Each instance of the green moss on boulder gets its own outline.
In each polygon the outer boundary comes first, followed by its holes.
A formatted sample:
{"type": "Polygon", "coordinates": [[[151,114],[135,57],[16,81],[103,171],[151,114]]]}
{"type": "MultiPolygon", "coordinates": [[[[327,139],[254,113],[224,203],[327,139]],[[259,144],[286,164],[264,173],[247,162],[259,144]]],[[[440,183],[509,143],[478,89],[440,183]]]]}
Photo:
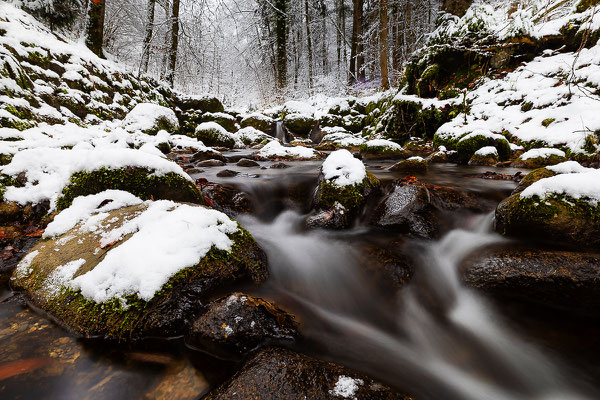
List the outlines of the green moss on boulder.
{"type": "Polygon", "coordinates": [[[411,157],[411,158],[401,161],[393,165],[389,170],[394,172],[411,173],[422,173],[427,172],[428,168],[428,162],[424,159],[420,157],[411,157]]]}
{"type": "Polygon", "coordinates": [[[235,146],[236,142],[234,137],[221,126],[214,122],[207,122],[199,125],[196,129],[194,135],[197,139],[201,140],[206,146],[210,146],[232,148],[235,146]]]}
{"type": "MultiPolygon", "coordinates": [[[[143,300],[136,294],[127,295],[125,299],[113,298],[105,302],[100,303],[86,297],[78,290],[55,280],[52,275],[59,267],[75,260],[84,259],[85,263],[75,272],[74,278],[94,269],[111,250],[126,243],[133,235],[127,235],[118,243],[98,251],[98,244],[101,238],[101,233],[89,231],[82,234],[77,226],[58,238],[41,241],[29,253],[31,257],[29,266],[19,267],[12,277],[13,288],[25,291],[30,301],[76,333],[86,337],[99,337],[124,341],[139,339],[149,336],[170,337],[183,334],[191,320],[202,311],[202,302],[217,290],[238,281],[262,282],[267,278],[266,257],[249,233],[241,228],[235,233],[228,235],[234,243],[230,251],[218,250],[214,247],[193,266],[182,269],[170,278],[150,300],[143,300]],[[62,249],[58,253],[55,248],[62,249]]],[[[144,210],[145,205],[137,205],[110,212],[106,220],[111,227],[117,227],[144,210]]],[[[124,261],[123,268],[129,268],[128,264],[124,261]]]]}
{"type": "Polygon", "coordinates": [[[164,175],[156,175],[149,169],[137,167],[130,167],[119,169],[112,169],[102,168],[93,172],[81,171],[72,175],[69,183],[63,190],[57,201],[57,209],[61,210],[70,206],[75,197],[98,193],[110,189],[127,191],[143,199],[163,199],[204,204],[203,198],[195,185],[183,176],[171,172],[164,175]]]}
{"type": "Polygon", "coordinates": [[[510,144],[509,144],[508,140],[500,135],[495,135],[472,133],[460,138],[456,144],[456,150],[458,153],[458,159],[463,162],[468,162],[475,153],[484,147],[492,146],[496,148],[501,160],[505,160],[509,158],[511,154],[510,144]]]}
{"type": "Polygon", "coordinates": [[[284,119],[284,124],[287,129],[293,134],[297,136],[306,137],[309,135],[316,123],[315,119],[311,116],[302,114],[287,114],[284,119]]]}

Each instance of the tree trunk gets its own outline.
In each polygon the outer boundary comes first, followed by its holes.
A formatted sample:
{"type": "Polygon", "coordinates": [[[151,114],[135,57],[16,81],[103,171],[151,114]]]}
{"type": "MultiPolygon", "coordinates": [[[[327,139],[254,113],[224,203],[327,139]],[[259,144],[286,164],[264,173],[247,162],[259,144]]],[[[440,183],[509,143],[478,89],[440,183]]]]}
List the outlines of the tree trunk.
{"type": "Polygon", "coordinates": [[[311,35],[310,26],[310,20],[309,7],[308,0],[305,0],[305,19],[306,27],[307,43],[308,61],[309,89],[313,89],[313,56],[311,35]]]}
{"type": "Polygon", "coordinates": [[[167,70],[168,70],[166,79],[172,88],[174,86],[175,76],[175,72],[177,61],[178,44],[179,34],[179,18],[180,0],[173,0],[172,8],[171,23],[172,21],[171,30],[171,44],[169,52],[169,61],[167,70]]]}
{"type": "Polygon", "coordinates": [[[322,46],[321,50],[322,56],[322,61],[323,75],[327,75],[328,71],[328,65],[327,42],[327,26],[326,22],[327,16],[327,5],[325,0],[321,0],[320,8],[322,21],[321,19],[322,28],[321,26],[322,32],[322,46]]]}
{"type": "Polygon", "coordinates": [[[353,0],[353,21],[351,43],[350,65],[349,68],[349,83],[351,84],[355,82],[358,77],[357,70],[357,57],[359,36],[358,32],[359,32],[358,26],[359,24],[358,20],[359,14],[358,10],[361,0],[353,0]]]}
{"type": "Polygon", "coordinates": [[[143,44],[143,50],[141,63],[140,68],[140,72],[147,73],[148,69],[149,60],[150,52],[150,44],[152,39],[154,23],[155,13],[155,8],[156,0],[148,0],[147,17],[147,23],[144,41],[143,44]]]}
{"type": "Polygon", "coordinates": [[[365,82],[364,59],[364,44],[363,40],[364,26],[364,16],[363,12],[364,4],[364,0],[357,0],[357,42],[356,69],[356,74],[358,81],[365,82]]]}
{"type": "Polygon", "coordinates": [[[287,6],[287,0],[275,0],[275,31],[277,52],[276,57],[277,80],[278,88],[283,89],[287,84],[287,6]]]}
{"type": "Polygon", "coordinates": [[[90,0],[89,2],[86,27],[86,33],[85,42],[87,47],[98,56],[104,58],[103,49],[102,51],[104,36],[105,3],[105,0],[90,0]]]}
{"type": "Polygon", "coordinates": [[[379,42],[380,40],[380,62],[381,76],[382,90],[388,90],[390,86],[389,82],[388,69],[388,0],[380,0],[379,5],[380,27],[379,42]]]}

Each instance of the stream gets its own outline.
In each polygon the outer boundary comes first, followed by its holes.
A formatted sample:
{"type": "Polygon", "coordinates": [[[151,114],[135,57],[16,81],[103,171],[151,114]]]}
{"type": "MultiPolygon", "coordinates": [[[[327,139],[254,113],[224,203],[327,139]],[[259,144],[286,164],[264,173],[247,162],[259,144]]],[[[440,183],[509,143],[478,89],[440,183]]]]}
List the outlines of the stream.
{"type": "MultiPolygon", "coordinates": [[[[449,229],[434,241],[416,240],[396,232],[379,230],[361,223],[346,231],[307,230],[303,227],[321,162],[289,162],[288,169],[270,169],[271,161],[260,163],[268,169],[226,166],[240,174],[232,178],[217,178],[218,168],[208,168],[197,175],[211,181],[231,185],[249,194],[255,207],[253,214],[238,217],[268,255],[270,278],[265,285],[248,292],[274,301],[298,317],[304,339],[295,350],[359,370],[390,386],[413,393],[416,399],[477,400],[532,399],[599,399],[600,364],[594,355],[600,350],[599,329],[583,318],[518,302],[501,301],[463,286],[460,277],[460,265],[468,256],[495,247],[509,245],[508,241],[492,231],[494,214],[452,213],[447,216],[449,229]],[[394,290],[368,268],[368,249],[373,247],[401,253],[414,262],[414,277],[399,290],[394,290]]],[[[180,339],[147,342],[128,346],[77,339],[28,306],[11,292],[4,277],[0,291],[0,398],[76,399],[155,398],[197,399],[228,378],[240,365],[187,349],[180,339]],[[6,366],[16,358],[22,363],[6,366]],[[13,373],[18,368],[26,369],[25,373],[13,373]]],[[[496,205],[516,186],[515,182],[486,180],[472,177],[492,168],[434,164],[428,173],[416,177],[434,185],[451,186],[475,194],[496,205]]],[[[386,170],[392,161],[367,161],[367,168],[385,183],[403,176],[386,170]]],[[[515,168],[496,171],[514,175],[515,168]]],[[[245,156],[244,150],[226,155],[245,156]]]]}

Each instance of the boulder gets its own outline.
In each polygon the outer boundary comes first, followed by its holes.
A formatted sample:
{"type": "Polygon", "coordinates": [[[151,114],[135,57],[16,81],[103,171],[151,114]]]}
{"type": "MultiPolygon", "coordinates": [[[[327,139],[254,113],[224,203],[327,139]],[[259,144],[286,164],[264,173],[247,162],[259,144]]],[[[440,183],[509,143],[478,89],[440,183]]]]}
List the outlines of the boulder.
{"type": "Polygon", "coordinates": [[[312,149],[302,146],[285,147],[277,140],[273,140],[261,148],[258,152],[254,154],[254,158],[261,161],[282,161],[280,160],[291,161],[318,160],[323,156],[323,154],[312,149]]]}
{"type": "Polygon", "coordinates": [[[236,123],[236,118],[229,114],[221,112],[215,113],[209,113],[211,112],[202,114],[201,122],[215,122],[229,132],[233,132],[237,130],[236,123]]]}
{"type": "Polygon", "coordinates": [[[233,177],[239,175],[239,172],[227,169],[225,169],[220,171],[215,175],[218,177],[233,177]]]}
{"type": "Polygon", "coordinates": [[[375,209],[371,217],[371,223],[379,227],[393,229],[413,235],[420,238],[431,238],[436,236],[447,227],[444,224],[445,219],[439,217],[443,212],[461,210],[481,212],[493,208],[472,194],[462,192],[452,188],[435,186],[408,179],[396,182],[375,209]]]}
{"type": "Polygon", "coordinates": [[[348,150],[337,150],[329,155],[322,165],[320,176],[313,203],[317,213],[306,220],[309,227],[340,228],[348,228],[357,216],[371,194],[380,187],[380,181],[367,170],[361,160],[355,159],[348,150]]]}
{"type": "Polygon", "coordinates": [[[211,146],[228,148],[232,148],[237,144],[234,136],[223,128],[222,126],[214,122],[205,122],[197,126],[194,134],[197,139],[202,141],[207,146],[211,146]]]}
{"type": "Polygon", "coordinates": [[[72,207],[57,216],[44,233],[45,240],[38,243],[22,260],[13,274],[12,284],[15,289],[23,290],[31,302],[64,325],[82,336],[129,340],[152,336],[169,337],[183,334],[190,321],[201,312],[202,304],[215,291],[240,281],[259,283],[267,278],[266,257],[249,234],[223,213],[203,207],[166,201],[144,202],[125,192],[109,191],[100,194],[77,198],[72,207]]]}
{"type": "Polygon", "coordinates": [[[303,137],[308,137],[316,123],[316,120],[312,116],[303,114],[289,114],[285,116],[283,121],[285,126],[293,135],[303,137]]]}
{"type": "Polygon", "coordinates": [[[508,141],[504,136],[484,131],[477,131],[461,137],[456,145],[456,149],[458,158],[461,162],[467,163],[476,152],[481,149],[487,147],[493,147],[497,150],[500,160],[507,160],[510,156],[512,152],[508,141]]]}
{"type": "Polygon", "coordinates": [[[201,161],[196,164],[197,167],[205,168],[208,167],[215,167],[224,166],[227,164],[223,161],[218,159],[206,159],[208,160],[201,161]]]}
{"type": "Polygon", "coordinates": [[[181,110],[186,111],[192,110],[197,111],[204,113],[208,112],[213,113],[222,112],[224,111],[224,107],[220,100],[214,96],[206,95],[189,95],[187,96],[181,96],[175,98],[175,103],[181,110]]]}
{"type": "Polygon", "coordinates": [[[264,300],[239,293],[235,293],[210,304],[206,312],[194,321],[186,336],[186,344],[223,358],[237,358],[249,352],[266,343],[291,342],[298,336],[297,327],[292,316],[269,302],[264,300]]]}
{"type": "Polygon", "coordinates": [[[322,361],[288,350],[270,347],[262,350],[249,359],[240,370],[229,380],[208,394],[205,398],[209,400],[262,399],[260,400],[335,399],[343,398],[368,400],[375,399],[406,399],[410,398],[393,391],[389,388],[373,381],[371,378],[338,365],[322,361]]]}
{"type": "Polygon", "coordinates": [[[417,173],[422,173],[427,172],[428,168],[428,162],[421,157],[415,156],[399,162],[390,167],[389,170],[395,172],[410,173],[408,174],[417,173]]]}
{"type": "Polygon", "coordinates": [[[370,140],[360,145],[360,153],[363,158],[370,159],[376,159],[395,158],[404,156],[406,154],[404,150],[401,146],[396,143],[389,140],[383,139],[373,139],[375,140],[370,140]]]}
{"type": "Polygon", "coordinates": [[[491,166],[495,165],[500,161],[498,152],[496,148],[492,146],[486,146],[476,151],[474,155],[469,159],[468,165],[475,166],[491,166]]]}
{"type": "Polygon", "coordinates": [[[268,116],[258,113],[253,113],[243,117],[240,124],[242,128],[251,127],[263,133],[268,134],[271,130],[274,120],[268,116]]]}
{"type": "Polygon", "coordinates": [[[479,255],[468,260],[463,267],[463,275],[465,283],[470,286],[496,295],[510,297],[560,308],[569,308],[576,312],[600,314],[600,254],[538,249],[517,249],[499,249],[483,256],[479,255]]]}
{"type": "Polygon", "coordinates": [[[528,151],[520,155],[518,159],[512,163],[513,167],[521,168],[536,169],[561,163],[567,160],[566,155],[562,150],[550,148],[536,148],[528,151]]]}
{"type": "Polygon", "coordinates": [[[229,186],[210,182],[204,180],[198,183],[205,202],[213,208],[220,211],[233,218],[239,214],[244,213],[248,213],[253,211],[253,207],[251,199],[247,194],[229,186]]]}
{"type": "Polygon", "coordinates": [[[495,226],[497,231],[504,235],[524,237],[545,241],[557,242],[587,247],[600,247],[600,207],[597,200],[600,196],[600,188],[597,183],[600,178],[597,170],[584,168],[575,162],[571,161],[551,167],[534,170],[523,179],[513,194],[498,205],[495,215],[495,226]]]}
{"type": "Polygon", "coordinates": [[[209,160],[218,160],[226,163],[226,158],[219,152],[209,148],[207,148],[202,150],[198,151],[192,155],[191,160],[195,162],[199,162],[209,160]]]}
{"type": "Polygon", "coordinates": [[[241,158],[236,164],[237,166],[242,167],[258,167],[260,166],[256,161],[249,159],[245,158],[241,158]]]}
{"type": "Polygon", "coordinates": [[[126,116],[122,123],[124,129],[131,132],[138,131],[151,135],[156,135],[159,131],[164,130],[172,134],[179,132],[179,122],[174,111],[168,108],[158,105],[150,103],[139,103],[126,116]]]}

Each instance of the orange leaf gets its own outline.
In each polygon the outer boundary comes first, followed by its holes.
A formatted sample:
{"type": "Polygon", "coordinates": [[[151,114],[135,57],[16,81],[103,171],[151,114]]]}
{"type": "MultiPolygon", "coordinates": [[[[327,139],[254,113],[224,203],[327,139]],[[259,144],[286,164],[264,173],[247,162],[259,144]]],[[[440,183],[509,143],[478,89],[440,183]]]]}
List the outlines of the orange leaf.
{"type": "Polygon", "coordinates": [[[44,232],[43,228],[32,233],[25,235],[28,237],[41,237],[44,232]]]}
{"type": "Polygon", "coordinates": [[[48,358],[37,357],[39,358],[32,358],[14,361],[10,362],[0,365],[0,381],[11,377],[17,375],[30,372],[46,365],[52,360],[48,358]]]}

